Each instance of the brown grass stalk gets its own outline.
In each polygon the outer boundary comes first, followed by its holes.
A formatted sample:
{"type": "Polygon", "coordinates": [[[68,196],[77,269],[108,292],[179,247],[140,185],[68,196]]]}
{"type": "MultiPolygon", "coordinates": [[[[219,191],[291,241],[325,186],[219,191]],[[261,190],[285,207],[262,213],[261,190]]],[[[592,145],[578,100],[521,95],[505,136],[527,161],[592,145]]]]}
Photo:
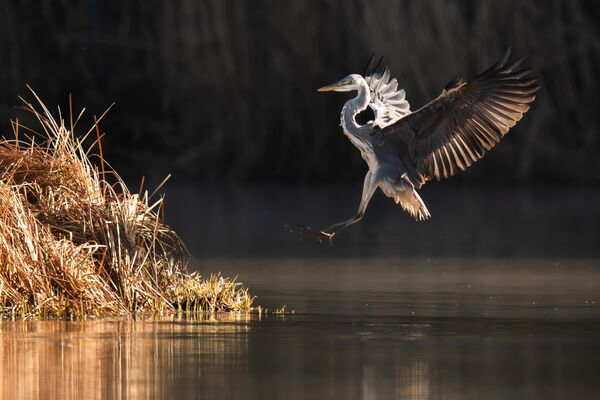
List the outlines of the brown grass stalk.
{"type": "MultiPolygon", "coordinates": [[[[108,315],[178,310],[191,312],[249,310],[253,299],[237,281],[216,275],[204,280],[196,274],[187,272],[188,253],[182,239],[162,220],[163,197],[154,200],[145,192],[132,194],[117,173],[104,162],[98,125],[102,117],[95,119],[91,131],[96,131],[101,170],[90,161],[89,151],[82,146],[86,136],[79,140],[66,126],[61,116],[57,121],[32,90],[37,102],[36,106],[23,99],[23,108],[35,116],[41,132],[25,138],[24,132],[33,132],[32,128],[25,128],[17,122],[12,123],[15,139],[0,139],[0,311],[4,317],[73,317],[91,315],[108,315]]],[[[69,127],[74,127],[71,113],[69,127]]]]}

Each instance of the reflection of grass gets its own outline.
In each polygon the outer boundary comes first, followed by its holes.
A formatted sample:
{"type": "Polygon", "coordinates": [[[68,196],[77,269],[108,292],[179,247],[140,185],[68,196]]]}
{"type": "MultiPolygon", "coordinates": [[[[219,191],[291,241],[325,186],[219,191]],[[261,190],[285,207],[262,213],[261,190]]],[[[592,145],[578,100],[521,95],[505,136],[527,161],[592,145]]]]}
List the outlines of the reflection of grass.
{"type": "Polygon", "coordinates": [[[40,111],[24,100],[24,108],[35,116],[43,133],[28,136],[33,130],[24,127],[17,121],[13,124],[15,139],[0,141],[0,304],[3,314],[24,317],[60,317],[150,311],[187,310],[192,311],[248,310],[253,300],[238,282],[215,275],[206,280],[185,272],[188,256],[185,246],[176,233],[162,221],[162,197],[151,202],[147,192],[131,193],[116,172],[105,165],[97,122],[90,132],[96,134],[99,153],[99,169],[90,162],[89,149],[83,148],[83,140],[76,139],[72,132],[75,121],[71,117],[68,130],[62,117],[57,121],[38,98],[40,111]]]}
{"type": "Polygon", "coordinates": [[[129,399],[184,398],[188,396],[173,395],[183,391],[172,387],[188,380],[198,381],[200,374],[204,383],[209,378],[222,379],[234,367],[247,362],[248,333],[251,329],[250,321],[255,317],[248,313],[216,313],[191,322],[187,320],[183,321],[177,316],[133,319],[108,318],[97,320],[63,322],[59,321],[4,321],[0,326],[0,364],[7,367],[0,376],[0,399],[129,399]]]}

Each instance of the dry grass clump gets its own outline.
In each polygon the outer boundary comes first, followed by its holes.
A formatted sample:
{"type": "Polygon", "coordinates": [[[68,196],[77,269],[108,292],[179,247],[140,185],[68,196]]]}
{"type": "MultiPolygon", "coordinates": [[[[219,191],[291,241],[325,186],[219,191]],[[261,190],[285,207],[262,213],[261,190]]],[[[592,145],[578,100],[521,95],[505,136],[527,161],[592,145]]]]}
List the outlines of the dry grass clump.
{"type": "Polygon", "coordinates": [[[160,219],[163,203],[162,197],[150,203],[148,193],[131,193],[118,175],[104,164],[97,122],[84,138],[78,139],[72,134],[74,123],[71,115],[69,129],[60,115],[57,121],[36,95],[41,112],[23,99],[24,108],[35,116],[42,130],[36,133],[14,121],[13,126],[15,140],[0,140],[0,312],[5,316],[30,317],[61,317],[131,313],[135,312],[179,310],[197,311],[248,310],[253,302],[247,291],[233,280],[214,275],[204,282],[195,274],[188,274],[186,267],[189,257],[184,244],[174,231],[160,219]],[[98,135],[93,147],[99,150],[100,167],[93,165],[83,143],[88,135],[94,132],[98,135]]]}

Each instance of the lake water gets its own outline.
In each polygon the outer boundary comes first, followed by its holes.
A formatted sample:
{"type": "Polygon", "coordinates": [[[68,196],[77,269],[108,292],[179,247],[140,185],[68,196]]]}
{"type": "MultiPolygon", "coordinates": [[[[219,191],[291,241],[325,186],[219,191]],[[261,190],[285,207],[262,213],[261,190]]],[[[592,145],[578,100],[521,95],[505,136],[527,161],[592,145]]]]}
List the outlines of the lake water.
{"type": "Polygon", "coordinates": [[[179,192],[167,206],[180,210],[193,209],[188,200],[199,198],[204,209],[170,217],[196,256],[190,265],[204,274],[219,271],[249,285],[259,304],[272,310],[285,305],[288,315],[223,314],[199,322],[173,319],[58,321],[0,321],[0,394],[3,399],[272,399],[597,399],[600,392],[600,242],[599,193],[586,191],[571,195],[519,192],[497,197],[493,192],[450,192],[448,199],[431,195],[432,223],[414,224],[379,197],[364,222],[341,236],[334,247],[319,246],[289,231],[287,222],[326,223],[345,218],[355,201],[342,198],[345,192],[284,191],[244,193],[233,189],[234,195],[179,192]],[[278,195],[273,206],[263,203],[278,195]]]}

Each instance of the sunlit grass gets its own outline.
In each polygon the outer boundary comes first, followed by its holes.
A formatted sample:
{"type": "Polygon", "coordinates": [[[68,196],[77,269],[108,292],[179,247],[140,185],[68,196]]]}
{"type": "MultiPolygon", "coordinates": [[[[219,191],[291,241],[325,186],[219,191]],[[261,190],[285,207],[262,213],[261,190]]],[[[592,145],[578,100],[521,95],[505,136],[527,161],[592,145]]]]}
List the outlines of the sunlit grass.
{"type": "Polygon", "coordinates": [[[23,108],[32,114],[40,125],[36,129],[22,126],[17,119],[12,123],[15,139],[1,139],[0,144],[0,311],[4,317],[41,318],[66,318],[86,316],[178,311],[201,312],[250,310],[252,298],[237,281],[216,275],[205,279],[187,272],[188,253],[182,240],[162,219],[163,197],[154,198],[145,191],[131,193],[117,173],[106,164],[102,155],[101,138],[97,119],[90,130],[79,139],[72,132],[83,112],[75,119],[70,111],[68,125],[59,113],[57,120],[33,92],[37,106],[23,100],[23,108]],[[90,138],[94,139],[91,147],[83,147],[90,138]],[[92,157],[98,157],[98,165],[91,162],[92,157]]]}

